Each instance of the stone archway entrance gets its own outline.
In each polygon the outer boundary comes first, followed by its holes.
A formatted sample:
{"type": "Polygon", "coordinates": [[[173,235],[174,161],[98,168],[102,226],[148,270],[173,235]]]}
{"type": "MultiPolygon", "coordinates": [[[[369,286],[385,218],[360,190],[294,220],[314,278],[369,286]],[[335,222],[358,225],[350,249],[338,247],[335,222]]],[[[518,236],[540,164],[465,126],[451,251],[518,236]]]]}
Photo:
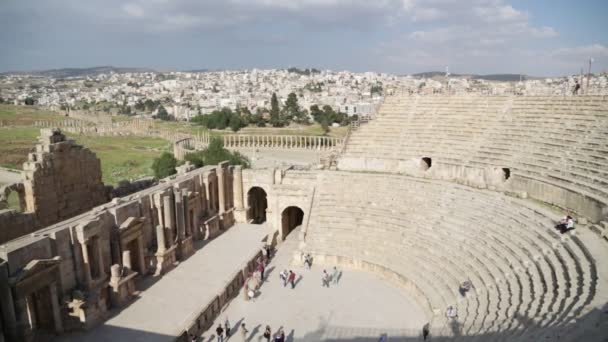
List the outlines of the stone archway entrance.
{"type": "Polygon", "coordinates": [[[281,234],[283,241],[291,231],[295,228],[301,225],[303,221],[304,214],[303,210],[298,207],[294,206],[290,206],[283,210],[281,220],[282,218],[282,227],[281,234]]]}
{"type": "Polygon", "coordinates": [[[251,219],[253,224],[260,224],[266,221],[266,212],[268,205],[266,192],[260,187],[253,187],[248,191],[247,196],[247,204],[250,210],[249,215],[249,219],[251,219]]]}

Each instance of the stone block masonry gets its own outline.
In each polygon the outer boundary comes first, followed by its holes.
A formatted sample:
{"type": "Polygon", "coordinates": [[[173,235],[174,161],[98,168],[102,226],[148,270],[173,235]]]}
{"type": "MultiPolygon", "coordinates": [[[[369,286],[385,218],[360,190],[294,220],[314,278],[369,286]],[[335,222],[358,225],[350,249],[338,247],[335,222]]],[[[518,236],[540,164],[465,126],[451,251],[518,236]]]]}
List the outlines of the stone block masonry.
{"type": "Polygon", "coordinates": [[[100,161],[92,151],[77,144],[72,140],[67,140],[60,130],[51,128],[41,129],[40,142],[28,156],[28,161],[23,164],[26,211],[34,213],[41,226],[45,226],[79,214],[107,201],[106,191],[101,179],[101,166],[100,161]]]}

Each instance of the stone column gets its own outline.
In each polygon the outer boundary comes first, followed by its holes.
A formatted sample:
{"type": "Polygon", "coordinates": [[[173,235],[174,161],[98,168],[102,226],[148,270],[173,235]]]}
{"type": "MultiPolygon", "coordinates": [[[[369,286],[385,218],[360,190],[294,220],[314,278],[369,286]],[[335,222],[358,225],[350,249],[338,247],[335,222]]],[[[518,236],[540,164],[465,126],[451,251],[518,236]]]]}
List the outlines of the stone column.
{"type": "Polygon", "coordinates": [[[27,315],[28,320],[33,329],[39,328],[37,326],[37,324],[35,314],[35,306],[31,297],[31,295],[25,295],[25,300],[27,315]]]}
{"type": "Polygon", "coordinates": [[[166,246],[164,228],[164,227],[160,224],[156,226],[157,244],[157,253],[159,254],[163,254],[166,250],[166,246]]]}
{"type": "Polygon", "coordinates": [[[83,269],[85,280],[85,285],[88,287],[92,286],[91,285],[92,280],[91,275],[90,262],[88,252],[88,248],[87,244],[88,240],[85,240],[80,242],[83,256],[83,269]]]}
{"type": "Polygon", "coordinates": [[[184,229],[185,231],[184,224],[184,211],[183,198],[179,189],[174,192],[175,204],[175,212],[177,232],[177,239],[179,242],[183,241],[185,235],[184,229]]]}
{"type": "Polygon", "coordinates": [[[102,248],[99,237],[97,237],[96,240],[96,246],[98,258],[97,258],[99,270],[99,277],[102,278],[105,276],[105,272],[104,267],[102,248]]]}
{"type": "Polygon", "coordinates": [[[164,220],[164,227],[167,232],[167,238],[169,246],[172,246],[174,243],[174,235],[173,230],[175,226],[174,204],[170,195],[164,195],[163,198],[164,220]]]}
{"type": "Polygon", "coordinates": [[[63,324],[60,311],[57,288],[57,284],[58,283],[54,282],[49,285],[50,294],[51,298],[51,303],[53,315],[54,322],[55,332],[59,334],[63,332],[63,324]]]}
{"type": "Polygon", "coordinates": [[[154,205],[156,208],[158,219],[158,223],[162,225],[164,221],[163,216],[162,199],[161,194],[157,193],[153,195],[153,201],[154,205]]]}
{"type": "Polygon", "coordinates": [[[127,268],[130,272],[132,269],[131,252],[128,250],[126,250],[122,252],[122,262],[123,268],[127,268]]]}
{"type": "Polygon", "coordinates": [[[8,262],[0,262],[0,311],[1,313],[0,318],[5,334],[9,341],[16,341],[17,339],[16,316],[12,293],[9,285],[8,262]]]}
{"type": "Polygon", "coordinates": [[[139,266],[138,264],[140,273],[142,276],[146,274],[147,274],[147,268],[145,260],[144,249],[144,241],[143,236],[139,236],[137,239],[138,249],[137,254],[138,252],[139,266]]]}
{"type": "Polygon", "coordinates": [[[181,193],[183,210],[184,224],[184,236],[191,236],[192,234],[192,227],[190,227],[190,211],[188,194],[188,190],[186,189],[182,189],[181,193]]]}
{"type": "Polygon", "coordinates": [[[236,209],[239,210],[243,209],[244,205],[243,189],[242,170],[242,166],[238,165],[234,167],[234,181],[233,185],[234,197],[234,204],[236,209]]]}
{"type": "Polygon", "coordinates": [[[221,165],[216,168],[217,179],[218,185],[218,191],[219,213],[220,215],[224,214],[225,210],[225,194],[224,169],[221,165]]]}

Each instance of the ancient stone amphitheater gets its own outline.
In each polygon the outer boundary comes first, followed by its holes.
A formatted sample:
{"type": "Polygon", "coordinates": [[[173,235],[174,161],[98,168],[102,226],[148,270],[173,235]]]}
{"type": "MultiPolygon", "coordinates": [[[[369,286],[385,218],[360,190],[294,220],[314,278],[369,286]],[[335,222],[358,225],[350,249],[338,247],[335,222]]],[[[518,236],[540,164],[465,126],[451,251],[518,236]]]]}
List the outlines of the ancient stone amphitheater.
{"type": "MultiPolygon", "coordinates": [[[[331,169],[317,170],[292,168],[244,169],[223,164],[185,172],[147,189],[109,202],[82,214],[0,245],[0,292],[3,336],[9,341],[27,339],[44,329],[56,333],[88,329],[105,320],[115,307],[126,311],[146,301],[129,302],[137,293],[138,286],[147,278],[173,272],[174,262],[194,257],[214,244],[236,223],[263,223],[270,228],[262,243],[283,246],[285,238],[297,239],[292,262],[301,265],[304,255],[310,252],[315,263],[373,272],[408,293],[423,310],[434,341],[607,341],[608,335],[608,268],[600,265],[608,255],[608,97],[409,96],[388,98],[376,118],[351,131],[331,169]],[[575,217],[577,228],[562,235],[553,226],[568,213],[575,217]],[[475,286],[465,297],[459,293],[459,285],[467,279],[475,286]],[[458,310],[458,319],[446,321],[445,312],[450,305],[458,310]],[[199,249],[196,241],[213,240],[199,249]]],[[[176,333],[166,333],[180,342],[206,331],[242,286],[259,253],[259,245],[240,245],[234,253],[244,253],[244,266],[230,271],[224,284],[214,292],[201,294],[204,305],[177,321],[176,333]]],[[[42,145],[39,154],[55,150],[42,145]]],[[[208,262],[222,265],[218,256],[208,262]]],[[[401,340],[420,340],[417,334],[401,340]]],[[[122,340],[114,330],[113,340],[122,340]]]]}

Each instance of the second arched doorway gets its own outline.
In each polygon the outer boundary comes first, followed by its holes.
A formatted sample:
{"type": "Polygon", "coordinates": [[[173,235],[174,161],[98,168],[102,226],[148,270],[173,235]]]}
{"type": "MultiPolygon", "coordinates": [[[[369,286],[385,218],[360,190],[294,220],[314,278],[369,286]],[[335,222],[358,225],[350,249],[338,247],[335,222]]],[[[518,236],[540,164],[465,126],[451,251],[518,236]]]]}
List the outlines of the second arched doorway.
{"type": "Polygon", "coordinates": [[[294,206],[290,206],[283,210],[281,217],[282,226],[281,234],[283,241],[287,236],[287,235],[297,227],[301,225],[303,221],[304,214],[303,210],[298,207],[294,206]]]}
{"type": "Polygon", "coordinates": [[[253,187],[248,191],[247,196],[247,204],[250,209],[250,215],[249,219],[255,224],[260,224],[266,221],[266,211],[268,206],[267,197],[265,190],[260,187],[253,187]]]}

